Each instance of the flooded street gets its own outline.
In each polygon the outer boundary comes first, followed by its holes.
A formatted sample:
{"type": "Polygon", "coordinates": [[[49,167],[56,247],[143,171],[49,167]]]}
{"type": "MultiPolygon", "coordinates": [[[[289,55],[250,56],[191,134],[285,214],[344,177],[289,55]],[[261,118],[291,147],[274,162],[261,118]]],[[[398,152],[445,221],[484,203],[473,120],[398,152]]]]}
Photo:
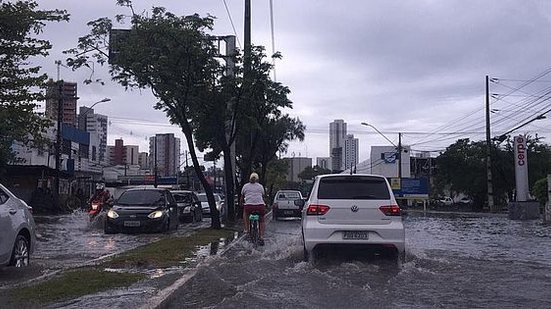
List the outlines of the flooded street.
{"type": "MultiPolygon", "coordinates": [[[[17,269],[11,267],[0,269],[0,289],[8,288],[14,284],[22,283],[28,280],[63,269],[81,266],[112,255],[164,238],[167,234],[158,233],[152,234],[104,234],[102,222],[103,218],[99,217],[93,222],[89,222],[88,214],[83,211],[77,211],[71,214],[51,216],[35,216],[37,241],[34,253],[31,257],[31,266],[23,270],[17,269]]],[[[195,229],[207,227],[210,223],[210,219],[206,219],[200,223],[181,223],[177,231],[171,231],[168,235],[182,235],[189,233],[195,229]]]]}
{"type": "Polygon", "coordinates": [[[218,308],[411,308],[551,308],[551,227],[541,225],[540,221],[513,221],[501,216],[435,215],[410,214],[406,219],[407,261],[402,266],[393,261],[369,257],[355,257],[345,254],[333,252],[313,265],[302,261],[302,250],[299,221],[273,221],[269,224],[266,246],[257,250],[245,242],[239,243],[216,262],[200,270],[198,274],[181,289],[171,307],[218,308]]]}
{"type": "MultiPolygon", "coordinates": [[[[102,217],[97,217],[95,221],[89,223],[88,214],[79,210],[74,213],[62,216],[40,217],[35,218],[37,226],[37,238],[38,242],[34,256],[34,261],[50,269],[63,268],[79,265],[100,258],[121,252],[166,237],[163,233],[147,234],[104,234],[103,228],[102,217]]],[[[180,225],[177,231],[171,232],[171,235],[181,235],[206,224],[208,219],[202,223],[190,224],[185,223],[180,225]]]]}

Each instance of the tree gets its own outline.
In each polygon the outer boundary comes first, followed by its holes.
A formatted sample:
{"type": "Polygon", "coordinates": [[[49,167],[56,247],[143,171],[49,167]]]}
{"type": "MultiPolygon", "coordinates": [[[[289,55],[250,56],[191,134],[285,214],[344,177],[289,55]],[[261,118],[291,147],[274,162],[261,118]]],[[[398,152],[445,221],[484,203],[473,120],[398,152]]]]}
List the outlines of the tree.
{"type": "MultiPolygon", "coordinates": [[[[437,171],[435,183],[435,190],[439,192],[448,189],[453,193],[463,193],[472,197],[476,208],[481,209],[487,199],[486,152],[486,143],[481,141],[472,142],[467,139],[461,139],[448,147],[437,159],[437,171]]],[[[496,205],[504,205],[513,198],[515,183],[513,151],[513,142],[509,138],[504,146],[499,147],[495,144],[492,145],[492,166],[494,198],[496,205]]],[[[529,175],[529,185],[533,192],[536,181],[545,177],[551,170],[551,150],[549,146],[542,143],[540,138],[527,136],[527,151],[529,175]]]]}
{"type": "MultiPolygon", "coordinates": [[[[305,128],[300,119],[291,117],[282,110],[292,108],[292,103],[289,99],[290,88],[270,79],[270,72],[273,68],[272,64],[265,61],[266,56],[263,47],[256,46],[252,48],[250,60],[250,71],[243,83],[245,98],[241,105],[242,115],[239,119],[239,128],[236,141],[237,163],[242,174],[241,187],[246,182],[250,173],[254,170],[258,170],[261,183],[266,184],[266,173],[270,161],[275,160],[277,152],[286,152],[289,141],[297,139],[303,141],[305,128]]],[[[279,58],[279,53],[274,56],[279,58]]]]}
{"type": "Polygon", "coordinates": [[[29,61],[34,57],[46,57],[52,46],[49,41],[33,37],[41,33],[46,22],[69,21],[69,15],[63,10],[38,10],[36,1],[27,1],[6,2],[0,4],[0,134],[0,176],[4,172],[7,164],[15,161],[15,155],[10,148],[14,141],[33,147],[44,147],[48,142],[43,136],[44,131],[52,123],[34,111],[40,101],[44,101],[46,97],[46,82],[49,76],[40,73],[41,66],[32,66],[29,61]]]}
{"type": "MultiPolygon", "coordinates": [[[[485,160],[486,156],[486,143],[481,141],[472,142],[468,139],[460,139],[455,143],[447,147],[445,152],[436,158],[437,162],[437,174],[435,183],[440,186],[447,186],[453,195],[460,193],[466,194],[473,199],[475,209],[481,210],[486,200],[487,192],[486,164],[485,160]]],[[[512,165],[512,156],[510,161],[505,153],[498,149],[494,146],[492,147],[494,167],[500,167],[496,169],[493,185],[494,193],[494,198],[497,204],[503,205],[507,199],[508,193],[512,191],[512,169],[508,167],[512,165]]],[[[436,190],[442,191],[442,187],[436,190]]]]}
{"type": "MultiPolygon", "coordinates": [[[[117,0],[119,5],[128,7],[131,11],[131,28],[112,40],[112,56],[110,70],[113,80],[127,88],[150,88],[158,101],[154,108],[164,111],[172,124],[180,126],[187,142],[195,172],[205,191],[212,215],[212,228],[220,228],[220,223],[211,186],[207,181],[198,161],[193,134],[199,125],[198,114],[205,109],[206,99],[212,98],[224,69],[216,59],[218,52],[216,47],[207,32],[213,30],[213,18],[193,15],[179,17],[161,7],[153,7],[150,13],[135,14],[130,0],[117,0]]],[[[86,66],[91,59],[103,65],[109,58],[107,41],[112,28],[112,21],[106,17],[88,23],[91,28],[90,34],[79,38],[78,47],[67,52],[76,56],[67,59],[67,64],[76,69],[86,66]]],[[[122,20],[125,16],[119,15],[116,20],[122,20]]]]}
{"type": "Polygon", "coordinates": [[[317,165],[313,167],[310,166],[306,167],[303,171],[298,174],[298,178],[302,179],[303,181],[308,180],[313,180],[316,176],[320,175],[329,174],[333,172],[329,169],[325,169],[317,165]]]}
{"type": "Polygon", "coordinates": [[[548,187],[547,178],[542,178],[535,182],[535,183],[532,190],[535,197],[540,203],[541,206],[544,206],[548,201],[548,187]]]}

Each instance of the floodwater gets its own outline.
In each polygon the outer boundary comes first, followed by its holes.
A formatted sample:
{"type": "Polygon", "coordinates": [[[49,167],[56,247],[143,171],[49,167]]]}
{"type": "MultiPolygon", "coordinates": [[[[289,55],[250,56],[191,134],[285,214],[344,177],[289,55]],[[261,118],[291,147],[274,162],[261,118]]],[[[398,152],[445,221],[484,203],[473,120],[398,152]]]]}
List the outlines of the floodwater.
{"type": "Polygon", "coordinates": [[[412,214],[405,218],[407,249],[406,263],[402,264],[390,260],[361,256],[355,258],[335,252],[313,264],[302,261],[302,246],[300,236],[300,221],[273,221],[269,224],[265,246],[254,250],[247,242],[238,243],[225,255],[199,270],[198,274],[177,292],[176,299],[170,304],[171,308],[415,308],[551,308],[551,226],[543,226],[540,221],[512,221],[502,216],[446,215],[426,215],[412,214]]]}
{"type": "MultiPolygon", "coordinates": [[[[76,211],[71,214],[59,216],[49,216],[35,217],[37,228],[37,247],[32,257],[34,263],[38,263],[49,269],[65,268],[77,266],[149,243],[167,236],[161,233],[153,234],[103,234],[103,217],[98,216],[94,221],[89,222],[88,215],[85,211],[76,211]]],[[[202,223],[190,224],[181,224],[178,230],[170,233],[173,235],[182,235],[207,224],[206,221],[202,223]]]]}

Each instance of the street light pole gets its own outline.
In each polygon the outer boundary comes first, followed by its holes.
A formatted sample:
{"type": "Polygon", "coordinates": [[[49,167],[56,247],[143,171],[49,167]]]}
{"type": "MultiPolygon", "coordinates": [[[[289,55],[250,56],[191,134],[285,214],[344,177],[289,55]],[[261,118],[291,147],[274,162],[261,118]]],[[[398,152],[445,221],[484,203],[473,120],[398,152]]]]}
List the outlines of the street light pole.
{"type": "Polygon", "coordinates": [[[87,120],[85,116],[93,109],[93,107],[100,103],[108,102],[112,100],[109,98],[105,98],[101,100],[94,103],[89,107],[87,111],[82,114],[79,114],[79,129],[86,131],[87,131],[87,120]],[[81,126],[81,121],[83,122],[82,129],[80,128],[81,126]]]}

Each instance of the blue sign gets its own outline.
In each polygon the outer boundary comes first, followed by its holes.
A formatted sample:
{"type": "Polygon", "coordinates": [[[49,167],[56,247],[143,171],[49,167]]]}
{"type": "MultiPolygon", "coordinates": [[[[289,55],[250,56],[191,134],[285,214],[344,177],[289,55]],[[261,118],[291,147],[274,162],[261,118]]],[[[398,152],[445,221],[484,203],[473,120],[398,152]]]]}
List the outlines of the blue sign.
{"type": "Polygon", "coordinates": [[[426,178],[401,178],[401,189],[393,190],[395,196],[428,196],[429,192],[428,179],[426,178]]]}
{"type": "Polygon", "coordinates": [[[385,153],[381,153],[381,159],[384,160],[384,163],[390,163],[394,164],[396,162],[397,158],[397,153],[395,152],[383,152],[385,153]]]}

